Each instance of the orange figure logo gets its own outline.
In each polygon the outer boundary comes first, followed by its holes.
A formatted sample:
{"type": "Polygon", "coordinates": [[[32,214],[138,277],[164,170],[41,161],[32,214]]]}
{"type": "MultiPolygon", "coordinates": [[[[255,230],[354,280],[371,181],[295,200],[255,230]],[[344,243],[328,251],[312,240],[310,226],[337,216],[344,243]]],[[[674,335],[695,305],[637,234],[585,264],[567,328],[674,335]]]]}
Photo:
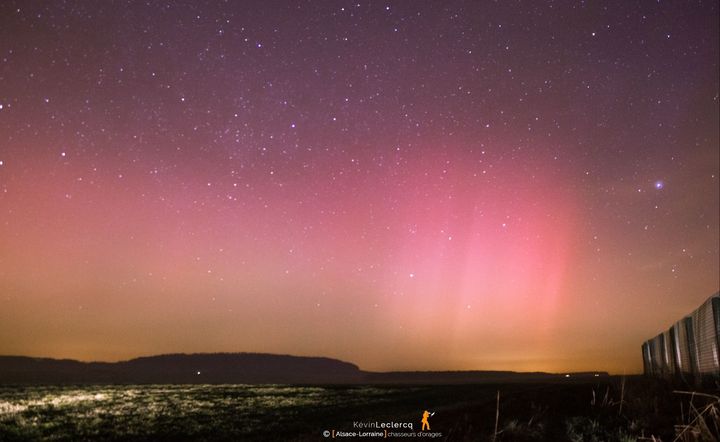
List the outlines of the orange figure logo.
{"type": "Polygon", "coordinates": [[[422,427],[421,431],[426,431],[424,430],[430,431],[430,426],[428,420],[428,418],[434,414],[435,413],[431,413],[426,410],[423,413],[421,423],[422,423],[422,427]]]}

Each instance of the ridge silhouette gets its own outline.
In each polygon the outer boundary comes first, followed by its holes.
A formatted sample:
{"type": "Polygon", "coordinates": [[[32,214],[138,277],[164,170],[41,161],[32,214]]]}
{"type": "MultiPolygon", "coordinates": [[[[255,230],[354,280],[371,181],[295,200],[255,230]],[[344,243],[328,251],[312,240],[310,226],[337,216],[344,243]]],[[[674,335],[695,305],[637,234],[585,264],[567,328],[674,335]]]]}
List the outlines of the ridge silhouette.
{"type": "Polygon", "coordinates": [[[211,353],[207,354],[172,354],[142,357],[121,362],[84,362],[66,359],[37,358],[22,356],[0,356],[0,384],[220,384],[225,383],[242,384],[449,384],[558,381],[564,383],[601,376],[605,377],[608,373],[574,373],[569,378],[564,374],[541,373],[521,373],[509,371],[459,371],[371,372],[361,370],[357,365],[335,359],[322,357],[308,357],[258,353],[211,353]]]}

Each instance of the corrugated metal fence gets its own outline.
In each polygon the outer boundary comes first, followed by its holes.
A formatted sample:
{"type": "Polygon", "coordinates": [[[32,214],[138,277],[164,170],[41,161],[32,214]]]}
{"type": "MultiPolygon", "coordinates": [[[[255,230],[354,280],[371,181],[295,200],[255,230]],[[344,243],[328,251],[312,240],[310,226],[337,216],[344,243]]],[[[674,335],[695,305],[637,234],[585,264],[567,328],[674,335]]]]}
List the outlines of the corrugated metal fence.
{"type": "Polygon", "coordinates": [[[699,383],[708,378],[720,378],[720,291],[712,296],[697,309],[684,318],[675,323],[667,330],[642,344],[642,351],[644,371],[646,375],[682,380],[686,382],[692,382],[699,383]]]}

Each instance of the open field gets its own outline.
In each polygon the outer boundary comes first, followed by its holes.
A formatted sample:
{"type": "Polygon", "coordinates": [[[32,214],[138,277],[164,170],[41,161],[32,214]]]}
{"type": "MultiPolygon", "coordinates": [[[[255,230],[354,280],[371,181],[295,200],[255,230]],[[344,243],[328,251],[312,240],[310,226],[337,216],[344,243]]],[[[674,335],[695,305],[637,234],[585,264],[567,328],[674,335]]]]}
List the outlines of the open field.
{"type": "MultiPolygon", "coordinates": [[[[436,413],[430,419],[432,433],[441,433],[443,440],[492,440],[495,429],[497,392],[501,391],[496,440],[609,441],[651,440],[651,436],[666,441],[675,439],[677,425],[693,416],[689,396],[677,394],[661,382],[634,377],[628,378],[624,388],[619,377],[593,383],[572,383],[481,384],[457,386],[372,386],[188,385],[8,386],[0,387],[0,441],[47,440],[65,441],[90,440],[174,441],[179,440],[323,440],[323,431],[363,431],[353,427],[353,422],[409,422],[415,427],[410,431],[419,432],[422,411],[426,409],[436,413]]],[[[717,408],[706,411],[703,422],[717,432],[717,408]]],[[[699,409],[709,398],[695,397],[692,404],[699,409]]]]}

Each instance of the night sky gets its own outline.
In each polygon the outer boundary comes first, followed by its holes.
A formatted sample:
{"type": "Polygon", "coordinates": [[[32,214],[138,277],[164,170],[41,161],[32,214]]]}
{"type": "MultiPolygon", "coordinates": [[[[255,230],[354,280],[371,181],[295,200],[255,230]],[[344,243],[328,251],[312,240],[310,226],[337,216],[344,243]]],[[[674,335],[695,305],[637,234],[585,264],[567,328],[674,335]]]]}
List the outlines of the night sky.
{"type": "Polygon", "coordinates": [[[368,370],[415,369],[605,370],[615,373],[642,371],[640,344],[695,308],[720,287],[719,256],[718,2],[714,1],[514,2],[405,1],[149,2],[0,2],[0,354],[115,360],[168,352],[252,351],[326,356],[349,360],[368,370]]]}

